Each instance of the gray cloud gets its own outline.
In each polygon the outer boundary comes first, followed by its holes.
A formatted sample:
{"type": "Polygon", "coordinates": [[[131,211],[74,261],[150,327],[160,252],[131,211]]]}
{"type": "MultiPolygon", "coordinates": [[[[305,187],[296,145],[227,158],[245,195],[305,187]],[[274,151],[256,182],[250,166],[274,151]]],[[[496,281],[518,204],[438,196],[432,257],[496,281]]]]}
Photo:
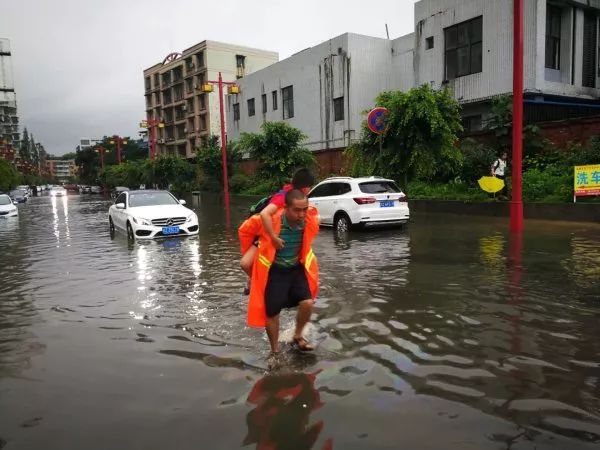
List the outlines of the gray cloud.
{"type": "Polygon", "coordinates": [[[59,155],[73,150],[81,137],[93,137],[111,134],[137,135],[137,123],[145,116],[142,70],[160,61],[170,51],[180,51],[202,40],[209,39],[277,51],[282,59],[296,52],[348,31],[385,38],[385,22],[389,25],[391,38],[413,32],[413,0],[381,0],[377,2],[354,0],[307,0],[295,2],[276,0],[223,0],[215,2],[176,0],[21,0],[3,2],[0,8],[0,36],[11,39],[16,92],[21,121],[50,152],[59,155]]]}

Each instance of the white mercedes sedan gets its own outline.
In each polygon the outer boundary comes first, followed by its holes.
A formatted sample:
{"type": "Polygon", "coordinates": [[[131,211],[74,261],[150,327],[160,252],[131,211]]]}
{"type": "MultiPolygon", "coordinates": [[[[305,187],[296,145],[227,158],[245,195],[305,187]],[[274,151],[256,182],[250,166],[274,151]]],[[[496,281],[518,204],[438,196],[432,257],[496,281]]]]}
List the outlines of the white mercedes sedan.
{"type": "Polygon", "coordinates": [[[117,229],[126,232],[129,239],[150,239],[174,236],[189,236],[198,234],[199,228],[197,215],[191,210],[185,207],[185,200],[179,200],[168,191],[152,190],[125,191],[118,195],[114,204],[110,206],[108,214],[110,231],[112,234],[117,229]]]}
{"type": "Polygon", "coordinates": [[[13,201],[8,195],[4,194],[0,194],[0,219],[4,218],[13,217],[18,217],[18,210],[13,201]]]}

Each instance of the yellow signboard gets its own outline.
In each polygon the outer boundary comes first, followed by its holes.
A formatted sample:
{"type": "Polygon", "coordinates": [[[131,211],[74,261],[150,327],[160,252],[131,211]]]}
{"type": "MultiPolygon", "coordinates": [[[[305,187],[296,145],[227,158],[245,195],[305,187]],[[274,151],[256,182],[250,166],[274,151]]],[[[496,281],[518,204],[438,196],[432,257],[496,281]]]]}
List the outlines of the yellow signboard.
{"type": "Polygon", "coordinates": [[[583,196],[593,196],[600,195],[600,164],[596,165],[575,166],[574,171],[574,197],[583,196]]]}

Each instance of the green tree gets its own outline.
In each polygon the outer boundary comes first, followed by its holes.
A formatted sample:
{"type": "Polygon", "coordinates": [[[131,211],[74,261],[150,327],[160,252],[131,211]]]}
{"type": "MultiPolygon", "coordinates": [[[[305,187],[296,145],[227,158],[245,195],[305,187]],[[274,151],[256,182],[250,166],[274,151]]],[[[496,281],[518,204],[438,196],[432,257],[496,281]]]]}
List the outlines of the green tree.
{"type": "Polygon", "coordinates": [[[346,151],[352,161],[351,173],[355,176],[378,175],[403,180],[403,186],[406,190],[409,178],[414,177],[428,180],[438,176],[448,177],[458,173],[462,156],[455,145],[458,138],[457,134],[462,130],[459,104],[452,97],[448,89],[434,90],[428,84],[405,92],[397,91],[382,92],[376,99],[376,106],[382,106],[389,110],[386,132],[379,136],[370,131],[365,120],[362,125],[361,138],[346,151]]]}
{"type": "MultiPolygon", "coordinates": [[[[512,148],[513,105],[513,99],[512,95],[503,95],[492,100],[491,111],[485,125],[485,129],[493,132],[495,137],[494,146],[497,152],[507,151],[510,155],[512,148]]],[[[540,137],[540,128],[534,124],[528,124],[524,123],[523,131],[524,153],[526,156],[536,154],[548,147],[548,141],[540,137]]]]}
{"type": "Polygon", "coordinates": [[[28,128],[24,128],[22,139],[20,144],[19,155],[19,156],[22,160],[29,161],[31,160],[30,146],[30,142],[29,135],[27,129],[28,128]]]}
{"type": "MultiPolygon", "coordinates": [[[[223,183],[223,173],[222,154],[219,137],[215,135],[211,135],[208,139],[206,145],[197,149],[197,164],[202,173],[202,177],[205,181],[203,184],[207,190],[219,190],[223,183]]],[[[234,173],[234,164],[241,160],[241,155],[235,143],[229,143],[227,150],[227,162],[228,176],[231,177],[234,173]]]]}
{"type": "Polygon", "coordinates": [[[309,150],[302,146],[302,142],[306,139],[306,134],[284,122],[264,122],[261,127],[262,133],[242,133],[237,145],[240,152],[249,152],[249,156],[260,163],[259,175],[264,178],[272,180],[273,186],[277,187],[289,180],[295,168],[314,166],[315,158],[309,150]]]}
{"type": "Polygon", "coordinates": [[[31,162],[34,166],[38,167],[39,161],[39,157],[38,148],[39,144],[36,143],[34,139],[33,134],[31,134],[30,139],[30,148],[31,162]]]}
{"type": "Polygon", "coordinates": [[[75,163],[80,169],[80,179],[82,183],[89,184],[96,184],[99,178],[100,159],[98,155],[92,147],[88,147],[84,149],[77,149],[75,157],[75,163]]]}
{"type": "Polygon", "coordinates": [[[20,184],[21,176],[13,164],[2,158],[0,158],[0,191],[9,191],[15,187],[20,184]]]}
{"type": "Polygon", "coordinates": [[[176,192],[183,192],[193,189],[196,176],[196,168],[186,160],[177,155],[161,155],[154,160],[146,160],[144,164],[144,179],[148,181],[150,185],[156,185],[160,188],[167,188],[172,184],[172,189],[176,192]]]}

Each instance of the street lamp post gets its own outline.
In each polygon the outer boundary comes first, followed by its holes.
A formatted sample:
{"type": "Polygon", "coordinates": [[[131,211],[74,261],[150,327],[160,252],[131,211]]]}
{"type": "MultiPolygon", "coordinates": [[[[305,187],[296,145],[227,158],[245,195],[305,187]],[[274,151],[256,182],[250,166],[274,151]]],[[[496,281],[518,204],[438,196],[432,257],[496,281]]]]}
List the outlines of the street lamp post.
{"type": "Polygon", "coordinates": [[[513,132],[512,141],[513,145],[512,158],[512,192],[511,209],[510,228],[513,233],[521,233],[523,229],[522,177],[523,126],[523,60],[524,38],[524,11],[523,0],[514,0],[514,39],[513,62],[513,132]]]}
{"type": "Polygon", "coordinates": [[[125,139],[117,135],[116,135],[108,142],[111,144],[116,144],[117,156],[117,164],[121,164],[121,151],[122,145],[127,145],[128,141],[125,139]]]}
{"type": "Polygon", "coordinates": [[[140,123],[140,128],[145,128],[149,130],[149,154],[151,160],[155,159],[156,155],[156,142],[155,127],[162,128],[165,126],[162,120],[152,118],[148,118],[140,123]]]}
{"type": "Polygon", "coordinates": [[[104,169],[104,154],[110,152],[110,150],[103,147],[103,146],[99,146],[95,148],[95,152],[98,153],[99,153],[101,161],[101,167],[103,171],[104,169]]]}
{"type": "Polygon", "coordinates": [[[224,114],[223,91],[223,86],[226,85],[230,87],[230,93],[239,93],[239,86],[234,82],[229,82],[223,81],[221,72],[219,72],[218,79],[217,81],[208,81],[201,86],[202,92],[208,93],[213,92],[213,84],[218,86],[220,117],[221,139],[222,162],[223,176],[223,185],[225,200],[225,206],[228,211],[229,208],[229,195],[228,182],[227,159],[227,148],[225,124],[224,114]]]}

